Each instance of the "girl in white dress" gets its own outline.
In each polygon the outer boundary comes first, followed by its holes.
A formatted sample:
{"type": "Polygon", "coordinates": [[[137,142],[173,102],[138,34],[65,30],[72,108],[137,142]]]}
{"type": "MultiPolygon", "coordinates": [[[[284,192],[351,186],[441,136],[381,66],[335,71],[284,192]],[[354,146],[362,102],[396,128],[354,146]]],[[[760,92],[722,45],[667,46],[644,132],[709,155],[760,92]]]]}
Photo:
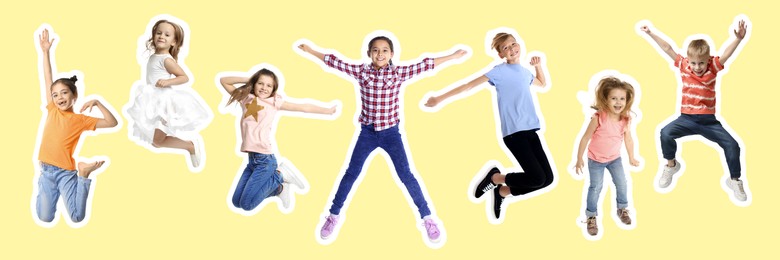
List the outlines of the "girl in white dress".
{"type": "Polygon", "coordinates": [[[183,69],[177,62],[179,53],[183,45],[184,31],[181,26],[168,20],[158,20],[152,28],[150,37],[146,42],[146,47],[155,52],[149,58],[146,66],[145,83],[134,88],[131,101],[126,110],[131,126],[130,135],[137,143],[148,144],[157,148],[170,148],[188,151],[191,166],[195,169],[199,168],[203,153],[198,144],[199,136],[189,140],[184,140],[179,137],[183,132],[197,132],[204,128],[210,120],[210,114],[201,98],[195,91],[188,87],[178,88],[173,86],[185,84],[190,80],[183,69]]]}

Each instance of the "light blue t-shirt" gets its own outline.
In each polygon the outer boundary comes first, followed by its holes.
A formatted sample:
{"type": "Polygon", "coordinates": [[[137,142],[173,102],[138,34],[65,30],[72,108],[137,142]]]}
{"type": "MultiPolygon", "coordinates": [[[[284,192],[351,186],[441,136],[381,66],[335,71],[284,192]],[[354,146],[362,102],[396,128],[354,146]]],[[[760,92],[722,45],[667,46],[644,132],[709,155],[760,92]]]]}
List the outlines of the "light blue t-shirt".
{"type": "Polygon", "coordinates": [[[489,83],[496,87],[499,113],[502,133],[504,137],[520,131],[540,129],[541,126],[534,103],[530,87],[534,79],[533,75],[530,71],[519,64],[511,64],[503,63],[496,66],[488,72],[485,76],[489,78],[489,83]]]}

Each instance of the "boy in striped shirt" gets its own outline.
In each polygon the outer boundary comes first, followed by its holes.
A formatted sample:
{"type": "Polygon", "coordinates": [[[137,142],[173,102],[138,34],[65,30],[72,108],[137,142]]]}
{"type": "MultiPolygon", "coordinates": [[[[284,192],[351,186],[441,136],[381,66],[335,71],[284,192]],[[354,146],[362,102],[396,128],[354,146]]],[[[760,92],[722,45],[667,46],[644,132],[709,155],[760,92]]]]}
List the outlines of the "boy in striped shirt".
{"type": "Polygon", "coordinates": [[[640,30],[648,35],[660,48],[660,52],[667,55],[673,60],[674,65],[679,71],[682,85],[680,111],[680,116],[662,128],[660,132],[660,142],[663,158],[667,160],[659,177],[658,185],[659,189],[666,189],[674,182],[673,176],[680,170],[680,162],[676,160],[677,146],[676,139],[692,135],[699,135],[715,143],[723,149],[730,176],[725,182],[725,187],[733,191],[734,199],[740,202],[747,202],[747,196],[741,178],[740,144],[729,131],[724,128],[715,116],[716,110],[716,81],[719,72],[723,70],[728,60],[735,52],[747,33],[746,17],[741,17],[735,25],[734,36],[722,52],[721,56],[710,56],[710,45],[703,39],[696,39],[690,42],[687,51],[687,57],[683,56],[676,51],[667,36],[655,34],[647,24],[640,23],[640,30]]]}

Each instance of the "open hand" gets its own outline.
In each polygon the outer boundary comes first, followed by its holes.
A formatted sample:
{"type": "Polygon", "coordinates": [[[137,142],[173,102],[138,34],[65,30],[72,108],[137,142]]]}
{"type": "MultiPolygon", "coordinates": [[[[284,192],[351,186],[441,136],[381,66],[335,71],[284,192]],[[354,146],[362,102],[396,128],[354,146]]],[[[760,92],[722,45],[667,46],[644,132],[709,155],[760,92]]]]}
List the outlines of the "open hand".
{"type": "Polygon", "coordinates": [[[48,52],[53,44],[54,39],[52,37],[51,41],[49,38],[49,34],[48,29],[44,29],[40,36],[39,37],[39,43],[41,47],[41,48],[44,52],[48,52]]]}
{"type": "Polygon", "coordinates": [[[103,105],[97,100],[90,100],[83,104],[81,111],[80,109],[80,113],[82,113],[87,110],[92,111],[92,107],[98,106],[99,107],[103,105]]]}
{"type": "Polygon", "coordinates": [[[746,33],[746,25],[743,19],[738,23],[738,28],[733,31],[738,39],[743,39],[746,33]]]}

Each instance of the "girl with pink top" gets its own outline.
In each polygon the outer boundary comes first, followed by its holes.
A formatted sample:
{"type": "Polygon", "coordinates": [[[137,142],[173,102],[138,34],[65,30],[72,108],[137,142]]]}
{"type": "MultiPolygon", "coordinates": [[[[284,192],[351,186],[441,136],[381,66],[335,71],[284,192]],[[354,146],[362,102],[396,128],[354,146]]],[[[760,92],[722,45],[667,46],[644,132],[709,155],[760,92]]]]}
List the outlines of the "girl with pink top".
{"type": "Polygon", "coordinates": [[[598,110],[590,119],[588,125],[581,137],[577,151],[575,170],[577,174],[581,174],[584,166],[583,156],[586,146],[588,147],[588,168],[590,184],[587,190],[585,215],[587,216],[587,233],[591,236],[595,236],[599,233],[596,219],[599,197],[602,192],[604,169],[609,170],[615,185],[617,205],[617,216],[624,225],[631,225],[631,220],[628,209],[627,183],[620,154],[621,145],[624,141],[631,166],[639,166],[639,162],[634,155],[634,143],[630,128],[631,124],[631,108],[634,102],[635,92],[632,85],[613,76],[607,76],[599,81],[595,91],[596,95],[595,105],[591,108],[598,110]]]}
{"type": "Polygon", "coordinates": [[[244,115],[240,118],[241,136],[241,151],[248,154],[248,163],[236,184],[232,199],[233,206],[248,211],[255,209],[266,198],[276,196],[280,198],[284,210],[291,210],[291,184],[305,190],[304,184],[295,171],[278,164],[274,153],[275,149],[272,143],[272,129],[276,121],[277,112],[281,110],[330,115],[336,113],[336,105],[329,107],[324,107],[308,103],[297,103],[289,101],[277,92],[279,85],[279,81],[275,73],[264,67],[248,78],[244,77],[221,77],[220,83],[229,96],[228,105],[234,102],[240,103],[244,115]],[[235,88],[236,84],[244,84],[235,88]]]}

